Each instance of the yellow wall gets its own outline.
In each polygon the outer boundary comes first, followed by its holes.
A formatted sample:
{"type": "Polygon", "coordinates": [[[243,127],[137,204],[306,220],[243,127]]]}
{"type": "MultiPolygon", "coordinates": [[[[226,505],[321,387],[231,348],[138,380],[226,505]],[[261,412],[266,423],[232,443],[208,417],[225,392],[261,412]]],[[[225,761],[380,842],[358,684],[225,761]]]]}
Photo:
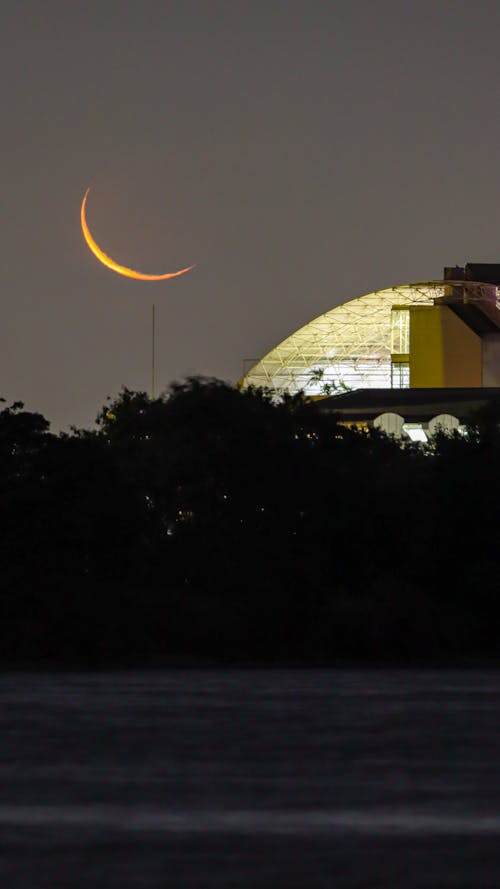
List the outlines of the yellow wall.
{"type": "Polygon", "coordinates": [[[448,306],[415,306],[410,308],[410,388],[425,387],[480,387],[482,383],[482,357],[481,340],[448,306]]]}

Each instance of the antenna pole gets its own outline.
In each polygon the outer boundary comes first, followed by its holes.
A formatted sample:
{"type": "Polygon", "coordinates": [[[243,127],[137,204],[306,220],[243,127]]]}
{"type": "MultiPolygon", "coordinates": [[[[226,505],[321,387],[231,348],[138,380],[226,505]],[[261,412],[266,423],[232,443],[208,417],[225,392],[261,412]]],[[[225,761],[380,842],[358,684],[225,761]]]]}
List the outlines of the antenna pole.
{"type": "Polygon", "coordinates": [[[155,397],[155,303],[152,306],[152,328],[151,332],[152,336],[151,343],[151,398],[154,399],[155,397]]]}

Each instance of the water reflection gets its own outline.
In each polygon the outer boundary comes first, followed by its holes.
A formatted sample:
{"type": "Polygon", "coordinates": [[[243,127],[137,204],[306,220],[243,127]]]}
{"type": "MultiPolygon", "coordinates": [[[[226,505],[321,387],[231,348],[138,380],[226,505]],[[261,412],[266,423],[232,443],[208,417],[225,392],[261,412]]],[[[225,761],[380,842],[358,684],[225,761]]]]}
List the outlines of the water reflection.
{"type": "Polygon", "coordinates": [[[354,671],[167,672],[89,675],[13,674],[0,676],[0,824],[4,846],[4,885],[76,887],[149,887],[302,886],[313,889],[327,884],[333,867],[336,887],[373,886],[498,886],[497,848],[500,829],[497,751],[500,723],[498,674],[494,672],[354,671]],[[378,883],[369,880],[375,866],[383,876],[378,883]],[[209,861],[202,871],[194,865],[201,855],[209,861]],[[402,883],[400,873],[406,868],[408,882],[402,883]],[[275,842],[283,850],[277,863],[275,842]],[[92,860],[101,863],[94,873],[92,860]]]}

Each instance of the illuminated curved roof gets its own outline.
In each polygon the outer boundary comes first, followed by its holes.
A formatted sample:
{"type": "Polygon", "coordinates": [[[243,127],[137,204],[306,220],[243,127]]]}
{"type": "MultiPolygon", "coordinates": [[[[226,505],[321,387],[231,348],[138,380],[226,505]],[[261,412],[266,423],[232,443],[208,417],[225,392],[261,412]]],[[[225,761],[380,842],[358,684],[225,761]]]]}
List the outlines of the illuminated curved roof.
{"type": "MultiPolygon", "coordinates": [[[[397,286],[373,292],[346,302],[314,319],[287,338],[251,367],[240,380],[243,386],[262,386],[292,393],[302,390],[310,396],[345,388],[391,388],[391,310],[397,306],[430,305],[444,295],[452,282],[435,281],[397,286]]],[[[459,282],[460,289],[469,286],[463,282],[459,282]]]]}

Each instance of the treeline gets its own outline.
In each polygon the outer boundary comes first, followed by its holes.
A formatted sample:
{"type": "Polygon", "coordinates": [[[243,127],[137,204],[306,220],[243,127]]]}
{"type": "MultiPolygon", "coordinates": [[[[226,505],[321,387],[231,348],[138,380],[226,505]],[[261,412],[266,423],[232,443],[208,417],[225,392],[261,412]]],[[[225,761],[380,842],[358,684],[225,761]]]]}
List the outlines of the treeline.
{"type": "Polygon", "coordinates": [[[0,662],[6,665],[143,666],[173,663],[235,663],[322,664],[350,661],[411,663],[496,658],[499,650],[500,410],[496,405],[477,417],[466,435],[438,436],[430,447],[405,445],[381,434],[352,431],[299,396],[276,400],[265,390],[240,391],[216,379],[191,378],[152,400],[144,393],[124,390],[101,410],[95,430],[74,430],[69,434],[51,435],[47,419],[17,403],[0,410],[0,662]]]}

